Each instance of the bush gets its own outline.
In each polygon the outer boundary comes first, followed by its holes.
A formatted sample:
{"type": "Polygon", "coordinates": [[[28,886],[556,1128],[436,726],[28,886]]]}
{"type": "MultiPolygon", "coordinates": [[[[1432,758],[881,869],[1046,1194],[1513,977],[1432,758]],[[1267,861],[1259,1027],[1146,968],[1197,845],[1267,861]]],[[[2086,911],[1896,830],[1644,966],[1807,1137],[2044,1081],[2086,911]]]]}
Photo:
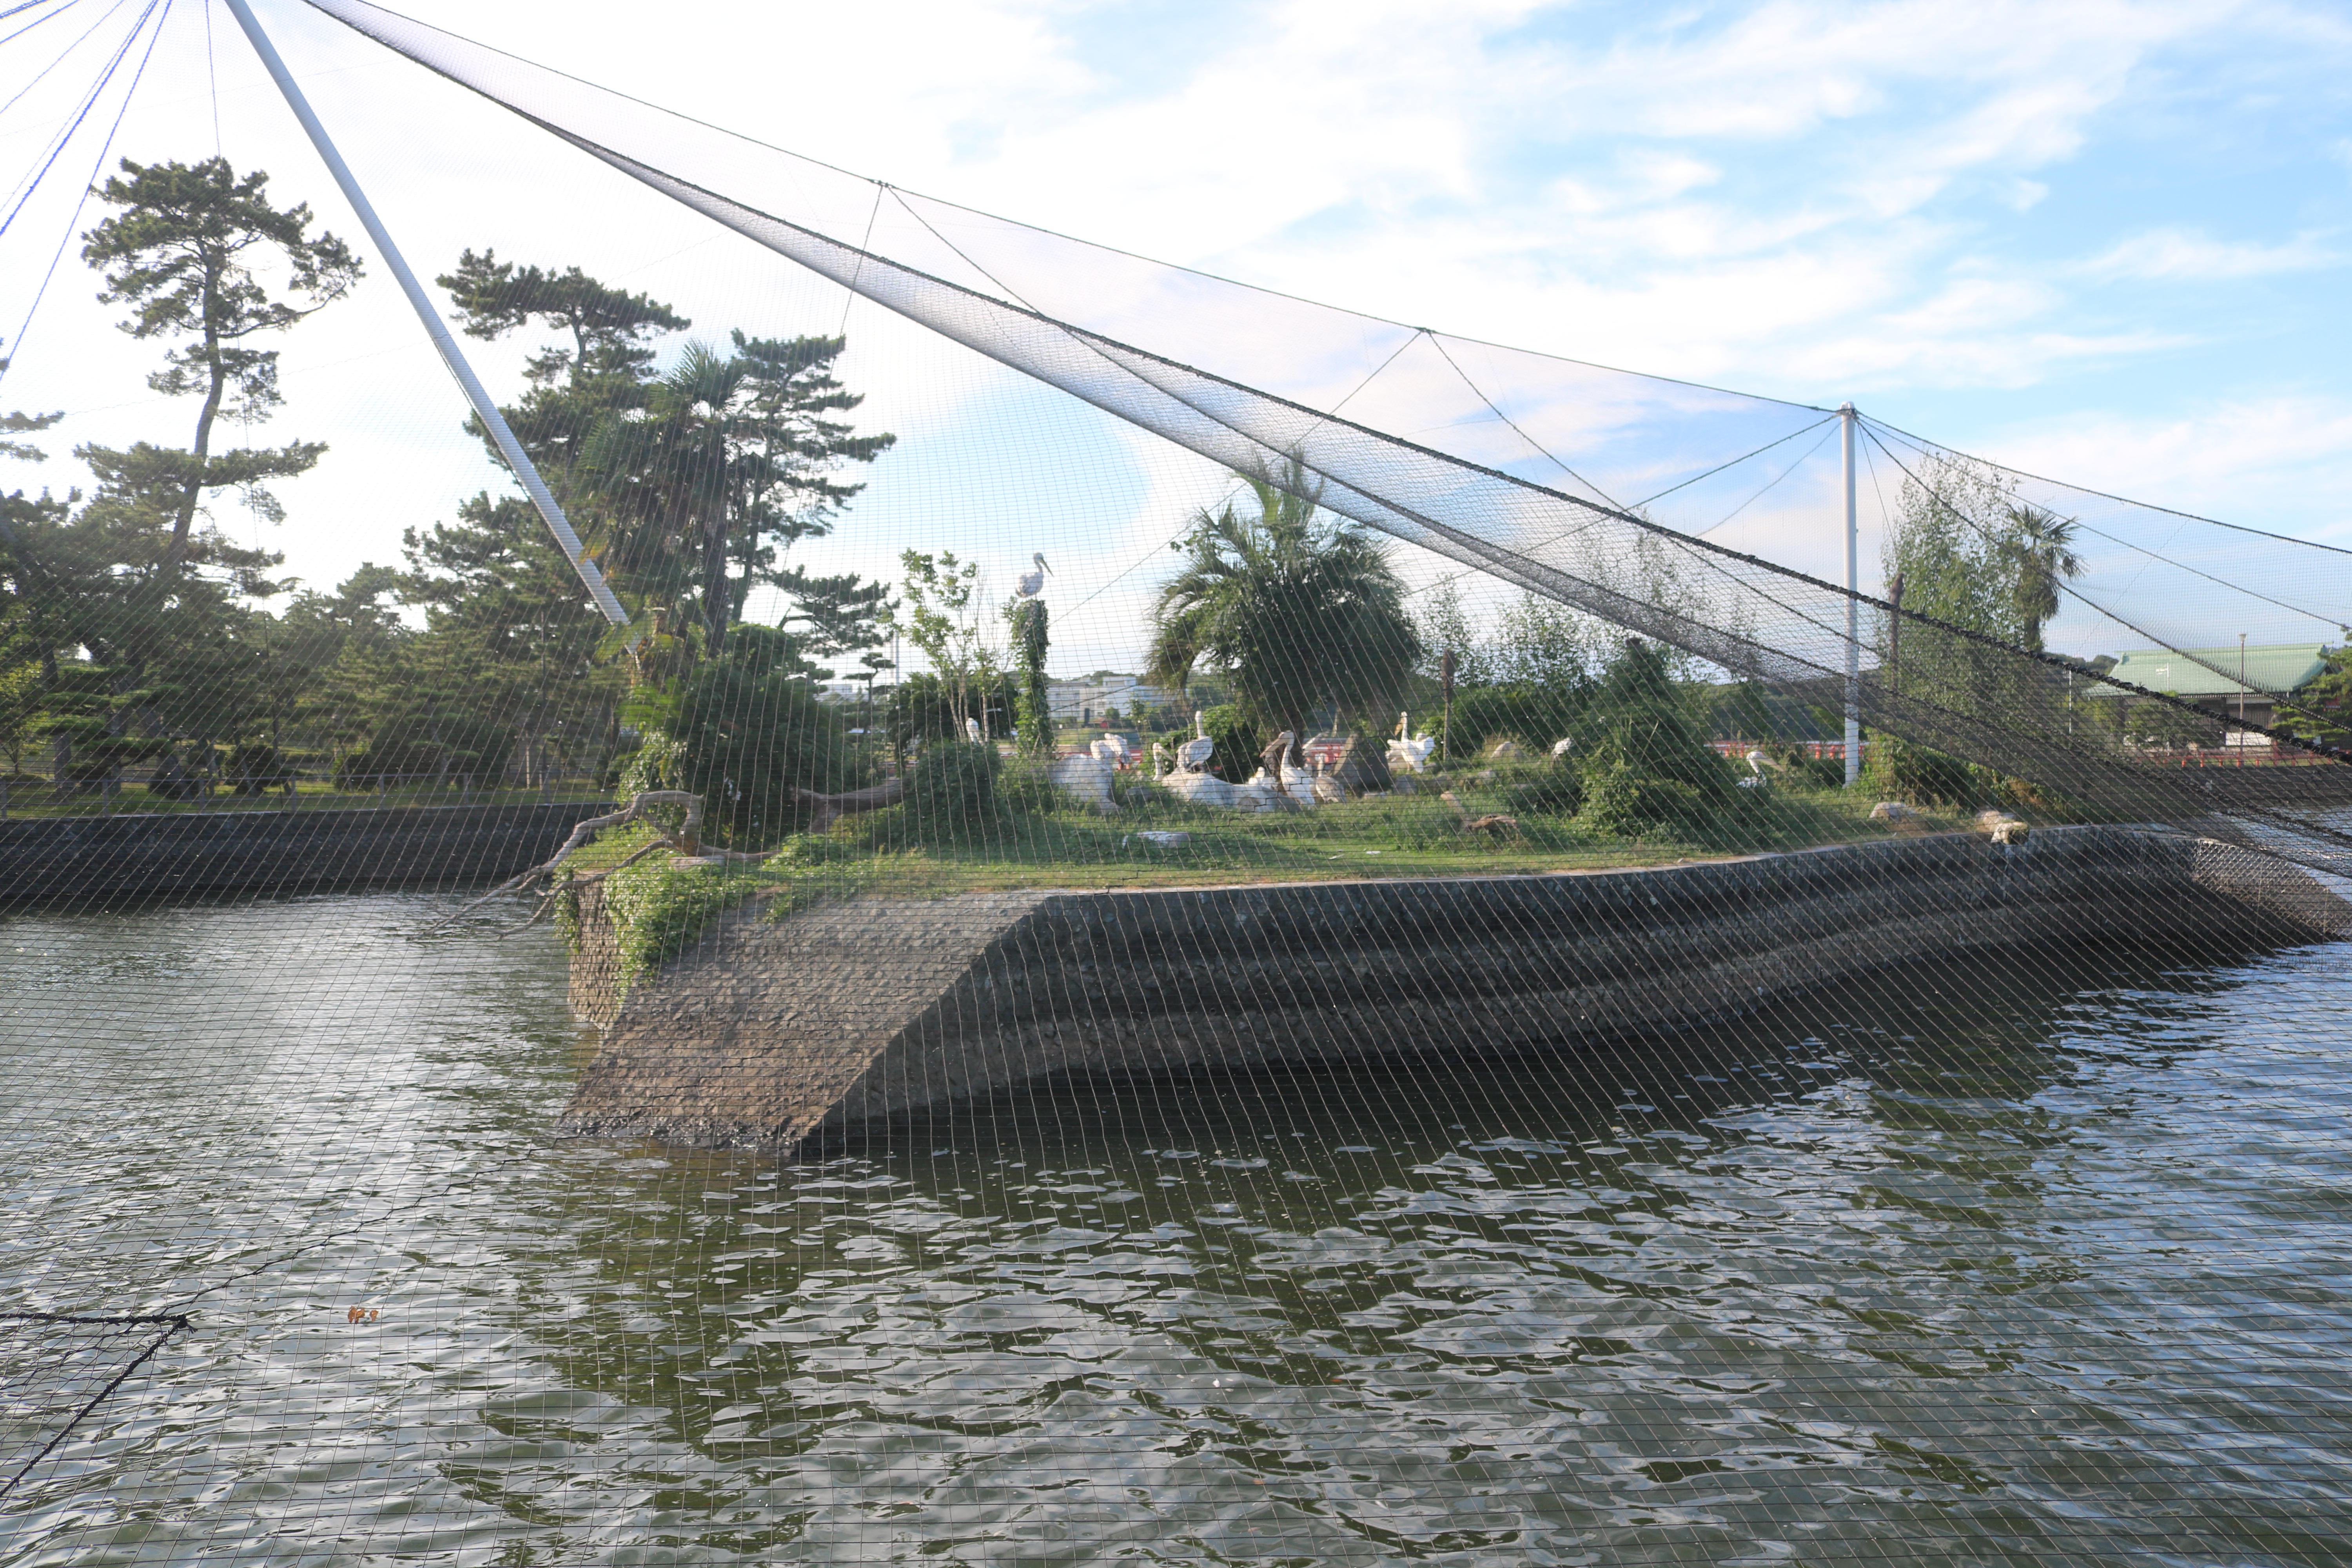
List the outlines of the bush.
{"type": "Polygon", "coordinates": [[[294,773],[290,762],[270,745],[248,742],[233,748],[224,771],[236,795],[249,795],[288,787],[293,783],[294,773]]]}
{"type": "Polygon", "coordinates": [[[619,961],[616,981],[621,995],[637,980],[652,978],[665,963],[683,954],[719,915],[751,897],[761,881],[753,870],[735,866],[679,870],[671,868],[666,857],[658,855],[611,874],[604,885],[606,911],[614,927],[619,961]]]}
{"type": "Polygon", "coordinates": [[[909,769],[905,802],[908,815],[919,824],[949,831],[994,816],[999,807],[997,785],[1003,763],[994,746],[987,742],[936,742],[923,752],[909,769]]]}
{"type": "Polygon", "coordinates": [[[1772,749],[1773,759],[1780,765],[1789,783],[1799,787],[1816,789],[1841,788],[1844,784],[1843,758],[1814,754],[1808,746],[1786,745],[1772,749]]]}
{"type": "Polygon", "coordinates": [[[160,759],[147,785],[149,795],[159,798],[184,801],[200,798],[210,794],[210,781],[186,765],[175,752],[167,752],[160,759]]]}
{"type": "Polygon", "coordinates": [[[721,843],[744,847],[768,844],[805,826],[812,809],[795,794],[800,789],[829,794],[849,786],[856,765],[841,710],[819,701],[809,681],[793,674],[761,673],[733,665],[710,665],[697,671],[680,700],[667,735],[646,734],[628,779],[638,787],[678,787],[704,796],[705,833],[721,843]]]}
{"type": "Polygon", "coordinates": [[[1630,760],[1621,757],[1588,771],[1584,781],[1585,801],[1579,820],[1593,832],[1622,837],[1694,837],[1704,834],[1716,826],[1720,810],[1695,786],[1646,771],[1630,760]]]}
{"type": "Polygon", "coordinates": [[[614,751],[598,773],[598,787],[609,791],[620,789],[642,746],[642,737],[626,742],[614,751]]]}
{"type": "Polygon", "coordinates": [[[1528,751],[1542,754],[1559,739],[1572,734],[1587,709],[1591,692],[1588,687],[1516,684],[1463,689],[1455,695],[1445,754],[1455,759],[1482,755],[1493,741],[1514,737],[1528,751]]]}
{"type": "Polygon", "coordinates": [[[1583,780],[1578,769],[1564,759],[1551,763],[1506,792],[1507,809],[1513,814],[1573,816],[1582,808],[1586,793],[1583,780]]]}
{"type": "MultiPolygon", "coordinates": [[[[925,672],[911,674],[883,696],[876,722],[890,738],[894,747],[909,748],[941,741],[964,742],[967,732],[958,721],[954,690],[936,675],[925,672]]],[[[1019,697],[1019,681],[1013,673],[1001,673],[991,684],[968,686],[963,695],[963,711],[972,719],[985,718],[986,729],[992,737],[1013,737],[1019,697]]]]}
{"type": "MultiPolygon", "coordinates": [[[[666,854],[622,866],[618,863],[654,839],[651,830],[634,826],[597,840],[583,861],[614,866],[604,885],[604,913],[613,926],[619,957],[615,1001],[694,946],[719,918],[757,898],[764,903],[764,919],[775,920],[829,899],[855,896],[870,880],[871,857],[837,839],[806,835],[787,838],[764,863],[675,868],[666,854]]],[[[579,953],[581,882],[568,879],[556,889],[555,921],[572,952],[579,953]]]]}
{"type": "Polygon", "coordinates": [[[1202,725],[1216,747],[1207,771],[1231,783],[1245,783],[1258,769],[1261,753],[1274,737],[1245,718],[1238,707],[1231,704],[1205,709],[1201,715],[1202,725]]]}
{"type": "Polygon", "coordinates": [[[1577,755],[1585,799],[1580,819],[1595,831],[1626,837],[1670,835],[1694,839],[1712,833],[1742,806],[1732,769],[1699,733],[1654,648],[1631,638],[1624,652],[1607,669],[1579,728],[1577,755]]]}
{"type": "Polygon", "coordinates": [[[393,720],[380,727],[366,748],[344,757],[335,767],[333,777],[338,789],[362,791],[379,787],[450,782],[466,777],[476,789],[495,788],[503,779],[512,754],[514,735],[510,726],[461,712],[440,710],[429,714],[393,720]]]}
{"type": "Polygon", "coordinates": [[[1861,780],[1877,797],[1928,808],[1974,809],[1986,797],[1990,779],[1962,760],[1883,731],[1872,736],[1861,780]]]}
{"type": "Polygon", "coordinates": [[[1001,769],[995,783],[995,800],[1000,809],[1015,814],[1043,815],[1066,809],[1072,805],[1070,798],[1052,782],[1044,765],[1019,763],[1001,769]]]}
{"type": "Polygon", "coordinates": [[[1146,777],[1132,773],[1114,775],[1112,783],[1113,800],[1125,810],[1160,810],[1175,805],[1179,799],[1164,786],[1146,777]]]}

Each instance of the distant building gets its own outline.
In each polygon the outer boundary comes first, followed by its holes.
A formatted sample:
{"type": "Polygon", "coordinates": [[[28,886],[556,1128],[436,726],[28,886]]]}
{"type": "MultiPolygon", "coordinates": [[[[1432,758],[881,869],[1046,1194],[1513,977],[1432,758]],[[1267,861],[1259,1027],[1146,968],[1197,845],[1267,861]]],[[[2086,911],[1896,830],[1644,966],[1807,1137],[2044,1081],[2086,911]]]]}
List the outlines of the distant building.
{"type": "Polygon", "coordinates": [[[1178,700],[1178,694],[1143,682],[1137,676],[1105,673],[1080,680],[1049,681],[1047,690],[1048,712],[1058,724],[1091,724],[1104,719],[1110,709],[1116,708],[1123,720],[1132,719],[1139,709],[1160,708],[1178,700]]]}
{"type": "MultiPolygon", "coordinates": [[[[2324,644],[2305,644],[2173,649],[2131,650],[2121,655],[2108,674],[2114,680],[2187,700],[2231,722],[2269,728],[2274,718],[2273,692],[2294,693],[2324,672],[2328,650],[2324,644]]],[[[2085,697],[2116,699],[2133,695],[2122,686],[2103,682],[2085,690],[2085,697]]]]}

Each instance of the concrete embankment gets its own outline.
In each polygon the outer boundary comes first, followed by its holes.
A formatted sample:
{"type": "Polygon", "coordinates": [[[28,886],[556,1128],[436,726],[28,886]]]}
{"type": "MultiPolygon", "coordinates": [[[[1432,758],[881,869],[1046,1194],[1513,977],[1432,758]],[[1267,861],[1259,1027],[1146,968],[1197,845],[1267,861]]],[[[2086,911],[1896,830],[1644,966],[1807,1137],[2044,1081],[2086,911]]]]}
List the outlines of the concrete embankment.
{"type": "Polygon", "coordinates": [[[605,1031],[562,1121],[572,1133],[640,1135],[689,1144],[793,1146],[811,1134],[1056,1073],[1465,1048],[1528,1048],[1691,1027],[1875,967],[1983,951],[2114,940],[2221,952],[2352,932],[2352,908],[2293,867],[2210,840],[2122,827],[2045,829],[2013,847],[1956,835],[1646,870],[1133,891],[988,893],[924,901],[858,900],[770,921],[750,908],[720,921],[692,951],[615,1005],[614,932],[590,889],[572,982],[574,1008],[605,1031]]]}
{"type": "Polygon", "coordinates": [[[266,893],[395,887],[462,887],[505,879],[549,858],[579,821],[612,811],[608,804],[570,803],[318,810],[261,810],[0,821],[0,902],[61,904],[188,894],[266,893]]]}

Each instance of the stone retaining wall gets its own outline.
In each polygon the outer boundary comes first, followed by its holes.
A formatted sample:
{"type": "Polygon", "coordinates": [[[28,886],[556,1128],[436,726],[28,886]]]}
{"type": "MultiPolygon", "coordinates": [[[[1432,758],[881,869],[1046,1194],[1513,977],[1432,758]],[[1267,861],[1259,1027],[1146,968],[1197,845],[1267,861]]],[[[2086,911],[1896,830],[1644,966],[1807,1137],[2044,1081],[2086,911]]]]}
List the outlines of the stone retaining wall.
{"type": "Polygon", "coordinates": [[[344,889],[387,887],[461,887],[501,880],[548,858],[578,822],[614,809],[597,803],[314,810],[261,810],[0,821],[0,902],[50,904],[173,895],[344,889]]]}
{"type": "Polygon", "coordinates": [[[612,1010],[609,929],[593,897],[584,900],[574,1004],[608,1026],[562,1121],[571,1132],[645,1135],[681,1143],[791,1146],[814,1132],[1053,1073],[1450,1048],[1519,1048],[1689,1027],[1878,966],[1984,949],[2114,939],[2243,949],[2352,931],[2352,909],[2293,867],[2213,841],[2126,828],[2045,829],[2015,847],[1956,835],[1637,871],[1129,891],[983,893],[929,901],[861,900],[767,921],[753,909],[729,915],[691,952],[612,1010]]]}

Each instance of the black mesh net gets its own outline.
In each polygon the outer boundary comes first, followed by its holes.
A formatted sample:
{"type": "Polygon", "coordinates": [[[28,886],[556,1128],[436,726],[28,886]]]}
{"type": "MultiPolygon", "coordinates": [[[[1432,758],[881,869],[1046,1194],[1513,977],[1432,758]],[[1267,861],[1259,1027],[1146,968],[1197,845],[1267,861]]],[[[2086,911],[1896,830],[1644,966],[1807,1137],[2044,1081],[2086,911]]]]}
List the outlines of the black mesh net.
{"type": "MultiPolygon", "coordinates": [[[[183,347],[157,390],[226,411],[188,447],[82,443],[89,490],[2,497],[0,1090],[10,1191],[0,1562],[2340,1563],[2348,1552],[2341,1072],[2352,817],[2344,658],[2352,552],[2021,474],[1869,418],[1501,347],[1238,285],[925,197],[741,139],[354,0],[315,0],[289,50],[404,74],[411,160],[593,208],[575,266],[529,207],[415,263],[492,384],[545,507],[483,437],[425,355],[370,362],[325,450],[243,444],[341,364],[183,347]],[[276,581],[268,483],[356,472],[352,515],[406,529],[400,552],[311,592],[276,581]],[[612,626],[547,521],[560,513],[627,622],[612,626]]],[[[206,256],[190,203],[254,246],[255,344],[391,283],[228,160],[121,164],[71,217],[95,288],[170,316],[155,264],[206,256]]],[[[100,124],[163,22],[154,6],[71,39],[109,73],[59,110],[100,124]]],[[[21,332],[8,405],[46,406],[42,360],[21,332]]]]}

